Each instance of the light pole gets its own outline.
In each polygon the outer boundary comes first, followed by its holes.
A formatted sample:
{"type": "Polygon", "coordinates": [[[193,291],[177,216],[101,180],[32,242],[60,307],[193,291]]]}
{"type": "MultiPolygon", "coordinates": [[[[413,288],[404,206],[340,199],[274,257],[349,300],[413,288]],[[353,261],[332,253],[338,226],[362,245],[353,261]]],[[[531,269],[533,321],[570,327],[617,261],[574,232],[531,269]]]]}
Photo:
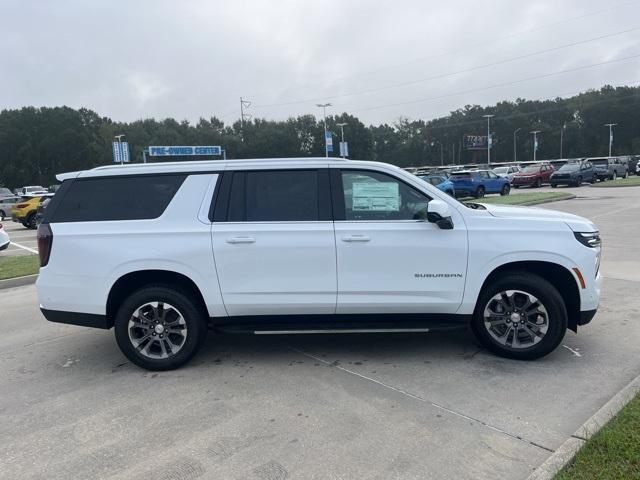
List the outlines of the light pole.
{"type": "Polygon", "coordinates": [[[491,146],[490,123],[490,119],[495,116],[492,114],[483,115],[483,117],[488,119],[487,120],[487,156],[488,168],[490,168],[491,164],[491,153],[490,155],[491,146]]]}
{"type": "MultiPolygon", "coordinates": [[[[344,126],[348,125],[346,124],[348,123],[337,123],[337,126],[339,126],[341,130],[341,144],[345,143],[344,142],[344,126]]],[[[346,155],[343,154],[346,152],[340,152],[343,153],[342,158],[346,158],[346,155]]]]}
{"type": "Polygon", "coordinates": [[[117,139],[118,143],[118,146],[121,158],[121,165],[123,165],[124,161],[124,157],[121,145],[122,141],[120,140],[127,135],[124,134],[118,134],[120,135],[115,135],[114,138],[117,139]]]}
{"type": "Polygon", "coordinates": [[[563,159],[563,138],[564,132],[566,128],[566,123],[564,123],[561,129],[560,134],[560,159],[563,159]]]}
{"type": "Polygon", "coordinates": [[[513,145],[514,159],[514,163],[518,162],[517,161],[517,133],[523,128],[518,128],[514,130],[513,135],[513,145]]]}
{"type": "Polygon", "coordinates": [[[541,132],[539,131],[532,131],[529,133],[533,134],[534,143],[533,156],[533,161],[535,162],[537,158],[537,149],[538,147],[537,134],[541,132]]]}
{"type": "Polygon", "coordinates": [[[326,114],[326,107],[332,106],[332,104],[330,103],[326,103],[322,104],[316,104],[316,106],[322,108],[323,110],[324,135],[325,147],[325,157],[328,157],[328,152],[327,135],[326,114]]]}
{"type": "Polygon", "coordinates": [[[607,124],[603,125],[609,127],[609,155],[607,156],[611,157],[612,155],[613,135],[613,127],[619,125],[616,123],[609,123],[611,124],[607,124]]]}
{"type": "Polygon", "coordinates": [[[440,148],[441,166],[444,166],[443,153],[443,148],[441,142],[436,140],[436,141],[431,142],[431,146],[433,147],[436,143],[440,146],[440,148]]]}

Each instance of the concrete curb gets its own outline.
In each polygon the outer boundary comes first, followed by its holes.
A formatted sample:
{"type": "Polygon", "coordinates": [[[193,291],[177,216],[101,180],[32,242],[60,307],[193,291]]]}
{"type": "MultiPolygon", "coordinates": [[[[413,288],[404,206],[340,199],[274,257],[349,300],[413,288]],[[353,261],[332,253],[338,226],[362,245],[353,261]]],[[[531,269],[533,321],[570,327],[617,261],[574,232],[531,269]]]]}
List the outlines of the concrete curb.
{"type": "Polygon", "coordinates": [[[532,206],[536,205],[556,202],[560,201],[564,201],[574,199],[578,196],[574,194],[568,194],[570,195],[562,198],[550,199],[546,200],[542,199],[538,200],[535,200],[517,205],[513,205],[516,206],[532,206]]]}
{"type": "Polygon", "coordinates": [[[35,274],[33,275],[23,276],[2,280],[0,280],[0,290],[17,287],[28,285],[35,283],[39,274],[35,274]]]}
{"type": "Polygon", "coordinates": [[[577,453],[587,441],[593,436],[611,419],[640,392],[640,375],[634,379],[611,399],[590,418],[568,439],[541,465],[526,479],[529,480],[552,480],[559,471],[572,461],[577,453]]]}

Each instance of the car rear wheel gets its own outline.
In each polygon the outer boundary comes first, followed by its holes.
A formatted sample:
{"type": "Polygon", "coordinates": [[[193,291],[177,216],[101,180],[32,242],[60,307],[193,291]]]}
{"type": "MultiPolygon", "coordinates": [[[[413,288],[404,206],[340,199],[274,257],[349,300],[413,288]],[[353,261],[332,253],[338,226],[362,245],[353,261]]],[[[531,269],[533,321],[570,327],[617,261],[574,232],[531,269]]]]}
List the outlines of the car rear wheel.
{"type": "Polygon", "coordinates": [[[475,196],[476,198],[480,198],[484,197],[485,193],[485,189],[483,186],[479,186],[476,191],[475,196]]]}
{"type": "Polygon", "coordinates": [[[145,369],[159,371],[175,369],[187,363],[197,352],[205,340],[207,329],[204,314],[192,295],[178,288],[162,285],[154,285],[145,287],[135,292],[124,301],[117,313],[114,324],[117,343],[124,355],[133,363],[145,369]]]}
{"type": "Polygon", "coordinates": [[[505,184],[502,189],[500,193],[500,195],[504,196],[509,195],[510,191],[510,186],[509,184],[505,184]]]}
{"type": "Polygon", "coordinates": [[[536,188],[540,188],[542,186],[542,182],[541,178],[537,178],[537,180],[535,182],[534,187],[536,188]]]}
{"type": "Polygon", "coordinates": [[[4,220],[6,218],[6,214],[5,211],[0,209],[0,220],[4,220]]]}
{"type": "Polygon", "coordinates": [[[28,215],[23,223],[24,226],[29,229],[37,229],[36,214],[37,213],[33,212],[29,214],[28,215]]]}
{"type": "Polygon", "coordinates": [[[578,176],[577,180],[576,181],[575,186],[578,187],[582,185],[582,180],[583,182],[582,176],[578,176]]]}
{"type": "Polygon", "coordinates": [[[550,353],[558,346],[564,337],[567,327],[567,316],[565,304],[557,289],[543,278],[528,272],[513,272],[501,276],[486,287],[480,295],[472,321],[471,326],[476,338],[488,349],[499,356],[524,360],[537,359],[550,353]]]}

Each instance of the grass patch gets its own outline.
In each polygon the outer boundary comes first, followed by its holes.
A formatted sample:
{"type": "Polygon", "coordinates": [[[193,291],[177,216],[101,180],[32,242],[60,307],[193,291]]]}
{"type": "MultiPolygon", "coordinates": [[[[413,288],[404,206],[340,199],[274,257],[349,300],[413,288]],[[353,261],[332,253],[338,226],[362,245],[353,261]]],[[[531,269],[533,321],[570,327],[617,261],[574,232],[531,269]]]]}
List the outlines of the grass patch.
{"type": "Polygon", "coordinates": [[[470,201],[478,203],[509,205],[533,205],[553,201],[574,198],[576,195],[565,192],[532,192],[528,193],[516,194],[504,196],[494,196],[471,200],[463,200],[466,201],[470,201]]]}
{"type": "Polygon", "coordinates": [[[640,176],[631,176],[625,179],[622,178],[615,180],[611,180],[603,182],[599,182],[592,185],[592,187],[601,188],[630,187],[631,186],[640,186],[640,176]]]}
{"type": "Polygon", "coordinates": [[[0,257],[0,280],[22,276],[36,274],[39,270],[39,259],[38,255],[26,255],[24,256],[0,257]]]}
{"type": "Polygon", "coordinates": [[[640,393],[607,424],[583,446],[576,456],[573,462],[555,476],[555,480],[585,480],[589,479],[608,480],[623,480],[640,478],[640,393]]]}

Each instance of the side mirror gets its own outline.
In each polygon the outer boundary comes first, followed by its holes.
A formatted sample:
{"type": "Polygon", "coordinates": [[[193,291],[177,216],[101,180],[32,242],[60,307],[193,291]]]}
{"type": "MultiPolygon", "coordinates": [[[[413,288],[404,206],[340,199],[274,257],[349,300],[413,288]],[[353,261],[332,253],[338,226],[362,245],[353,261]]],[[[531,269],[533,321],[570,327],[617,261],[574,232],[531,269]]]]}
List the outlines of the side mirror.
{"type": "Polygon", "coordinates": [[[432,223],[434,223],[441,229],[453,229],[454,226],[451,217],[451,213],[449,205],[444,201],[437,199],[433,199],[428,204],[428,209],[427,220],[432,223]]]}

